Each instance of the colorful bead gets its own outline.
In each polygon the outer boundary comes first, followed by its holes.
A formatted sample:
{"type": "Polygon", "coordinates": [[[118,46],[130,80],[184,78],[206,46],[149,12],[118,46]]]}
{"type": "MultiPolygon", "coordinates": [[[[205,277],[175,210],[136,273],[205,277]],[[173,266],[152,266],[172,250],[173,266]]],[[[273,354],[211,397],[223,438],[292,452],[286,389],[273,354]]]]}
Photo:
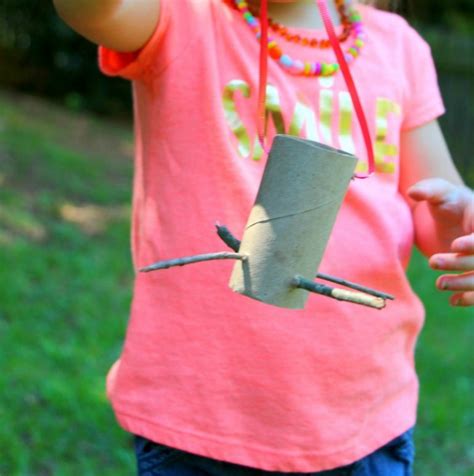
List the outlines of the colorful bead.
{"type": "Polygon", "coordinates": [[[358,54],[357,50],[353,47],[352,47],[348,49],[348,53],[354,57],[355,59],[358,55],[358,54]]]}
{"type": "Polygon", "coordinates": [[[281,57],[283,53],[281,49],[277,45],[270,48],[269,49],[269,54],[272,58],[277,60],[281,57]]]}
{"type": "Polygon", "coordinates": [[[321,65],[321,75],[324,76],[328,76],[328,74],[330,66],[329,64],[324,63],[322,64],[321,65]]]}
{"type": "Polygon", "coordinates": [[[284,54],[280,57],[279,61],[283,66],[290,67],[293,65],[293,60],[288,55],[284,54]]]}

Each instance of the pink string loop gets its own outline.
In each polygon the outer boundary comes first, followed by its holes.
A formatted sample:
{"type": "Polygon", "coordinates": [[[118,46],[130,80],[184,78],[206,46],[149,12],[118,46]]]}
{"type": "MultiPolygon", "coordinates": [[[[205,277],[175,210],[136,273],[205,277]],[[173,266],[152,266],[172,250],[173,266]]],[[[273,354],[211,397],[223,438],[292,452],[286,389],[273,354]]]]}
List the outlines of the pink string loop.
{"type": "MultiPolygon", "coordinates": [[[[329,40],[337,58],[342,73],[350,94],[361,129],[367,153],[368,161],[368,174],[355,174],[355,178],[367,178],[372,175],[375,169],[375,163],[372,143],[367,122],[359,97],[357,90],[344,55],[337,39],[327,6],[326,0],[316,0],[329,40]]],[[[261,144],[266,153],[269,151],[265,141],[266,131],[266,88],[268,72],[268,0],[261,0],[260,17],[261,30],[260,45],[260,65],[258,107],[257,133],[261,144]]]]}
{"type": "Polygon", "coordinates": [[[329,13],[326,0],[317,0],[317,5],[324,23],[325,28],[341,69],[342,73],[350,94],[361,129],[367,152],[368,162],[368,173],[365,175],[355,174],[355,178],[367,178],[372,175],[375,169],[375,165],[373,149],[367,122],[359,97],[357,90],[345,58],[335,33],[334,28],[329,13]]]}
{"type": "Polygon", "coordinates": [[[261,0],[260,17],[261,30],[260,45],[260,68],[259,79],[258,102],[258,109],[257,132],[260,143],[266,154],[269,154],[269,148],[266,143],[266,89],[268,73],[268,7],[267,0],[261,0]]]}

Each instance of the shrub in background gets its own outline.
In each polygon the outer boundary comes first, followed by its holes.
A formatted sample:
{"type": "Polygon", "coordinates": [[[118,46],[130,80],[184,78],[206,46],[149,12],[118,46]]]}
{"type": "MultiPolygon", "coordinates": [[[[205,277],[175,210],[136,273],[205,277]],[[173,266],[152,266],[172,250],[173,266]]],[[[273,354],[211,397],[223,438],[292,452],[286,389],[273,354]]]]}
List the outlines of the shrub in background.
{"type": "Polygon", "coordinates": [[[0,85],[20,91],[45,96],[58,100],[75,109],[85,109],[113,115],[129,113],[130,91],[129,84],[123,80],[106,78],[97,69],[97,48],[73,32],[58,18],[50,1],[33,2],[26,0],[0,0],[0,85]]]}

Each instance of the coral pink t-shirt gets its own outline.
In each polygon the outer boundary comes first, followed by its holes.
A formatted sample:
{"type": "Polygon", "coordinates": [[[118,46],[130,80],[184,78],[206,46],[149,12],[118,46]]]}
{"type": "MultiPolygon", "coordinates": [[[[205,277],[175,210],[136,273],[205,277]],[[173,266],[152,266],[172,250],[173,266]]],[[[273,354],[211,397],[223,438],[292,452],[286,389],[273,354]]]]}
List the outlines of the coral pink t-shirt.
{"type": "MultiPolygon", "coordinates": [[[[413,224],[409,208],[398,192],[400,130],[418,127],[444,113],[429,47],[400,16],[360,6],[368,38],[364,52],[351,67],[368,118],[378,170],[370,179],[352,181],[319,270],[396,295],[383,312],[311,294],[304,310],[289,310],[267,305],[232,292],[228,287],[233,261],[214,261],[145,274],[137,273],[130,320],[121,357],[108,376],[108,394],[120,424],[129,431],[170,446],[212,458],[268,470],[292,472],[312,472],[348,464],[368,454],[411,427],[416,419],[418,383],[414,367],[414,347],[425,315],[404,274],[413,243],[413,224]]],[[[258,144],[255,125],[258,72],[258,42],[238,12],[221,0],[161,0],[162,10],[158,28],[146,46],[135,54],[122,54],[100,48],[100,66],[105,73],[133,80],[136,144],[133,210],[133,256],[136,269],[162,259],[226,250],[213,228],[216,221],[225,224],[240,238],[256,195],[266,161],[258,144]]],[[[290,76],[271,59],[266,104],[271,116],[269,137],[276,132],[299,135],[355,153],[360,159],[359,172],[366,168],[366,153],[347,89],[341,76],[320,79],[290,76]]],[[[333,53],[284,43],[284,50],[294,57],[331,60],[333,53]]],[[[321,36],[323,32],[300,29],[300,33],[321,36]]]]}

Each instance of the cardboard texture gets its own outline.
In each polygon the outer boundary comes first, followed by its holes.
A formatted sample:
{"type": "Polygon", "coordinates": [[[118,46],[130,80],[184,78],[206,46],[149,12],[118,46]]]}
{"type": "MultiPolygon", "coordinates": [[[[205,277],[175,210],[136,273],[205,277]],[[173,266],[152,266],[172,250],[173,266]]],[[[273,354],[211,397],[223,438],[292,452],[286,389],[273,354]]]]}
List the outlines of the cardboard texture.
{"type": "Polygon", "coordinates": [[[248,255],[248,260],[235,263],[229,285],[236,292],[269,304],[292,309],[302,309],[309,295],[308,291],[294,287],[291,282],[297,274],[313,280],[318,269],[339,209],[342,203],[357,163],[356,157],[348,153],[311,141],[284,135],[277,135],[274,139],[257,197],[245,229],[239,253],[248,255]]]}

